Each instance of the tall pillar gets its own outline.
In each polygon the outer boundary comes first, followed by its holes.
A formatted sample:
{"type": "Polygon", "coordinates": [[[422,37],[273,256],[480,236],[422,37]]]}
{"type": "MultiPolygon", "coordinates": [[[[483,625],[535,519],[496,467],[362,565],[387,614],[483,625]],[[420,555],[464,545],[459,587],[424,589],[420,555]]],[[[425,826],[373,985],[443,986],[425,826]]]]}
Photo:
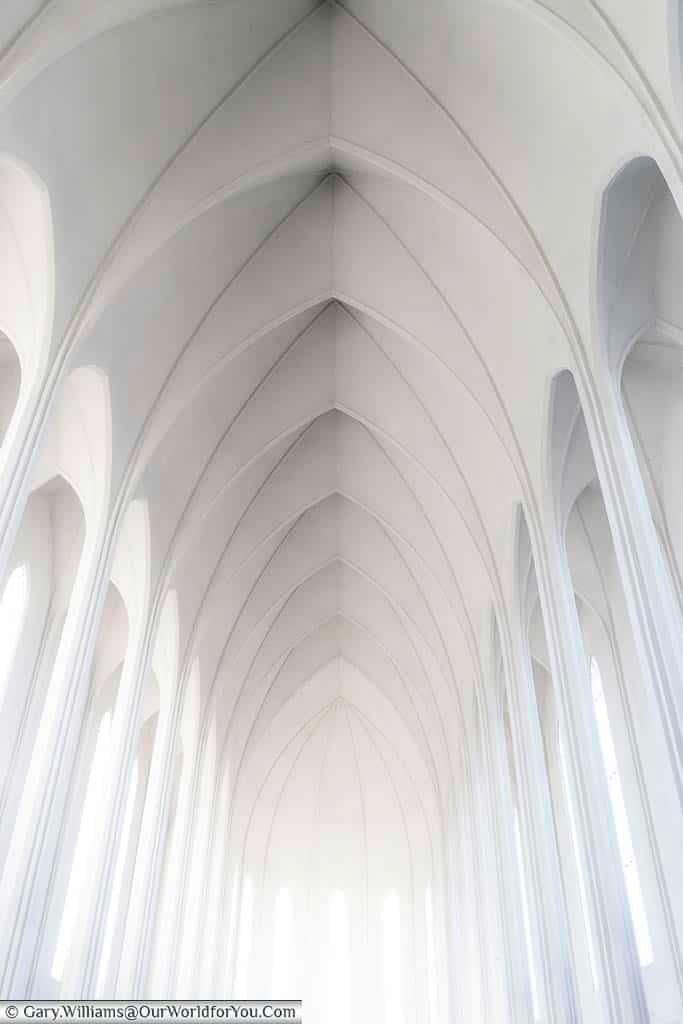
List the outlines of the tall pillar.
{"type": "Polygon", "coordinates": [[[101,834],[92,837],[91,860],[93,867],[90,878],[81,891],[81,903],[78,926],[63,991],[85,998],[94,998],[101,950],[124,814],[129,782],[134,766],[140,726],[140,709],[146,681],[146,653],[149,637],[145,617],[140,616],[130,637],[114,711],[106,792],[102,794],[101,834]]]}
{"type": "Polygon", "coordinates": [[[224,887],[224,880],[227,876],[227,848],[230,802],[230,780],[226,771],[221,784],[217,781],[216,788],[221,790],[214,803],[214,809],[209,829],[210,845],[208,856],[208,886],[207,890],[208,910],[206,925],[202,939],[199,956],[199,991],[203,998],[212,998],[219,994],[221,990],[215,983],[214,972],[214,963],[215,951],[222,946],[222,933],[227,927],[226,919],[221,912],[221,904],[224,887]]]}
{"type": "Polygon", "coordinates": [[[154,927],[163,863],[164,843],[166,839],[173,779],[173,764],[178,733],[181,699],[177,691],[167,705],[162,701],[138,845],[138,854],[132,882],[117,984],[117,997],[140,998],[146,994],[147,978],[153,951],[154,927]]]}
{"type": "Polygon", "coordinates": [[[504,893],[501,866],[496,802],[491,771],[491,746],[489,710],[486,706],[479,716],[479,740],[474,768],[476,777],[476,799],[474,805],[478,837],[478,868],[482,878],[488,925],[488,938],[487,945],[489,964],[486,973],[488,983],[487,996],[486,1018],[503,1023],[512,1019],[511,1006],[511,989],[504,937],[505,921],[504,893]]]}
{"type": "Polygon", "coordinates": [[[500,882],[501,912],[508,984],[508,995],[511,1020],[518,1024],[525,1024],[532,1019],[532,1002],[529,984],[529,977],[523,945],[518,939],[523,933],[523,913],[520,900],[519,885],[515,870],[516,856],[513,813],[514,799],[510,777],[502,710],[497,702],[492,701],[488,711],[488,723],[486,731],[489,766],[493,796],[495,844],[500,882]]]}
{"type": "Polygon", "coordinates": [[[187,867],[182,887],[183,899],[179,918],[180,930],[176,960],[176,990],[179,998],[191,998],[202,994],[196,987],[201,965],[197,951],[200,947],[201,910],[206,909],[201,898],[209,883],[209,864],[210,826],[215,814],[216,790],[216,767],[215,750],[206,738],[197,765],[198,784],[190,822],[187,867]]]}
{"type": "Polygon", "coordinates": [[[141,734],[137,754],[137,781],[134,800],[128,812],[131,816],[127,844],[118,850],[116,870],[117,877],[107,910],[103,940],[104,944],[101,948],[97,980],[93,990],[93,998],[109,999],[115,996],[128,910],[129,900],[138,853],[147,786],[150,774],[159,716],[158,713],[146,723],[141,734]]]}
{"type": "Polygon", "coordinates": [[[612,374],[605,368],[599,376],[601,422],[597,428],[590,416],[586,417],[619,567],[634,640],[638,653],[644,683],[652,688],[661,716],[680,800],[683,805],[683,614],[656,530],[629,429],[612,374]]]}
{"type": "MultiPolygon", "coordinates": [[[[588,668],[566,553],[555,530],[546,531],[547,576],[540,588],[545,612],[547,637],[552,659],[561,717],[567,742],[568,767],[574,792],[591,896],[598,930],[598,966],[609,1019],[615,1024],[644,1024],[649,1021],[621,866],[594,714],[588,668]]],[[[539,571],[539,585],[544,574],[539,571]]]]}
{"type": "Polygon", "coordinates": [[[545,1004],[545,1018],[554,1024],[579,1024],[580,1014],[561,872],[543,742],[529,652],[521,620],[512,631],[512,671],[508,673],[509,683],[508,699],[517,779],[518,810],[522,849],[527,865],[531,922],[537,941],[540,997],[545,1004]]]}
{"type": "Polygon", "coordinates": [[[30,994],[31,980],[38,971],[45,912],[54,878],[55,856],[72,785],[74,768],[88,703],[90,667],[107,584],[107,546],[94,529],[86,539],[59,648],[42,713],[32,759],[20,802],[18,815],[0,883],[0,920],[9,923],[0,933],[0,962],[3,966],[0,985],[1,998],[23,998],[30,994]]]}
{"type": "Polygon", "coordinates": [[[0,578],[4,578],[4,570],[10,558],[21,522],[29,489],[28,482],[35,455],[39,448],[43,428],[51,402],[51,396],[57,389],[53,386],[26,404],[20,422],[2,447],[2,459],[0,463],[0,578]]]}
{"type": "Polygon", "coordinates": [[[462,780],[462,796],[463,812],[461,816],[460,843],[460,893],[461,917],[467,929],[466,957],[465,966],[468,978],[466,1002],[466,1019],[470,1019],[477,1024],[483,1024],[485,1019],[484,950],[484,931],[481,918],[481,902],[479,888],[479,878],[476,866],[477,851],[476,846],[476,832],[474,826],[474,794],[472,790],[472,778],[471,751],[468,752],[464,760],[464,768],[462,780]]]}

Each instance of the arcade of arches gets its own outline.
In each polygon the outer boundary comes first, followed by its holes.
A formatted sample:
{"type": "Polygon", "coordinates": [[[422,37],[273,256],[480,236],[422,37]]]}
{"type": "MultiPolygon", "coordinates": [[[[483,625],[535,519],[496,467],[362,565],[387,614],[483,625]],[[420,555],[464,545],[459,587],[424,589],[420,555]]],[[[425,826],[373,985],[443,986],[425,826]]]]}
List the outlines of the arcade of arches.
{"type": "Polygon", "coordinates": [[[683,1024],[683,16],[675,0],[3,0],[0,24],[0,998],[302,997],[307,1024],[359,1021],[496,1024],[683,1024]]]}

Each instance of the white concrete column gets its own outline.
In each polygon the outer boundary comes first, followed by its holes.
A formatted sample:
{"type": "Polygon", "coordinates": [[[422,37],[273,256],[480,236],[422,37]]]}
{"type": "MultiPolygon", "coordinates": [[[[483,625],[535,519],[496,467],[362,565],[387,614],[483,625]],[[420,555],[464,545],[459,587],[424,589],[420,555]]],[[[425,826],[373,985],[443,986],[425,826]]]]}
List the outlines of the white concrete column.
{"type": "Polygon", "coordinates": [[[3,966],[0,992],[3,998],[21,998],[30,994],[30,981],[37,971],[42,939],[45,910],[54,876],[55,855],[71,790],[73,771],[88,698],[90,666],[106,589],[107,547],[98,531],[93,529],[86,538],[58,651],[51,677],[13,834],[0,883],[0,920],[13,923],[0,933],[0,962],[3,966]]]}
{"type": "Polygon", "coordinates": [[[85,867],[75,865],[74,860],[83,848],[82,843],[88,843],[88,853],[103,825],[103,807],[98,803],[94,808],[90,789],[92,774],[97,762],[100,732],[104,718],[111,710],[111,692],[108,687],[101,687],[96,693],[90,692],[83,718],[83,724],[69,798],[65,808],[63,824],[55,851],[52,882],[45,910],[41,941],[42,951],[36,975],[31,979],[30,990],[33,995],[51,991],[54,983],[55,997],[79,998],[79,990],[75,987],[70,968],[73,959],[82,955],[80,928],[81,900],[73,901],[72,884],[73,870],[78,870],[78,895],[89,887],[92,877],[89,873],[90,859],[85,867]],[[59,979],[53,979],[51,972],[59,942],[66,944],[64,965],[59,979]],[[66,919],[67,933],[62,931],[66,919]],[[88,814],[89,821],[84,820],[84,814],[88,814]],[[88,830],[81,835],[81,828],[88,830]]]}
{"type": "Polygon", "coordinates": [[[179,998],[191,998],[203,996],[198,984],[201,965],[198,953],[201,946],[201,935],[200,930],[202,914],[207,908],[204,900],[209,884],[210,828],[216,813],[216,777],[215,750],[208,739],[202,745],[197,774],[197,785],[189,836],[187,867],[182,888],[183,895],[182,910],[179,921],[181,925],[176,960],[176,983],[175,988],[179,998]]]}
{"type": "Polygon", "coordinates": [[[212,984],[217,991],[231,990],[233,985],[238,943],[239,913],[241,901],[241,885],[242,877],[240,860],[231,841],[231,822],[230,820],[226,836],[225,872],[222,881],[222,893],[219,906],[224,926],[215,949],[212,954],[211,970],[212,974],[212,984]]]}
{"type": "Polygon", "coordinates": [[[594,715],[589,675],[566,553],[554,530],[547,530],[546,549],[548,572],[543,585],[543,571],[538,573],[548,641],[558,695],[558,704],[567,742],[567,757],[591,897],[598,930],[598,963],[609,1019],[614,1024],[643,1024],[649,1020],[628,906],[594,715]]]}
{"type": "Polygon", "coordinates": [[[489,726],[486,709],[479,716],[478,742],[474,766],[475,774],[475,792],[474,811],[478,842],[477,868],[481,876],[484,904],[482,909],[486,908],[487,936],[486,948],[489,962],[485,973],[487,989],[486,1019],[496,1020],[503,1024],[512,1018],[509,998],[508,973],[504,936],[504,913],[499,842],[496,827],[496,808],[491,776],[489,726]]]}
{"type": "Polygon", "coordinates": [[[11,703],[7,700],[3,703],[3,743],[7,745],[0,756],[0,862],[0,873],[4,868],[5,860],[15,834],[14,824],[31,758],[34,740],[39,728],[44,700],[62,633],[62,622],[60,618],[52,618],[48,612],[37,646],[34,663],[31,668],[27,679],[17,672],[12,681],[17,690],[11,703]]]}
{"type": "MultiPolygon", "coordinates": [[[[223,851],[221,855],[222,873],[220,877],[220,894],[217,901],[218,921],[216,931],[216,943],[209,951],[207,966],[210,977],[210,988],[220,994],[233,985],[238,941],[238,923],[241,900],[242,864],[242,852],[235,837],[234,806],[234,792],[231,786],[227,798],[225,826],[223,834],[223,851]]],[[[225,747],[222,758],[225,762],[225,747]]]]}
{"type": "Polygon", "coordinates": [[[181,771],[177,786],[178,791],[172,819],[168,821],[167,834],[160,876],[151,956],[145,983],[147,993],[160,997],[165,994],[176,998],[177,959],[178,955],[178,936],[185,896],[184,885],[185,868],[192,837],[192,824],[197,795],[196,789],[197,759],[195,742],[186,744],[183,751],[181,771]]]}
{"type": "Polygon", "coordinates": [[[102,795],[102,832],[92,838],[91,855],[93,870],[82,891],[78,929],[70,959],[64,990],[78,995],[82,998],[93,998],[96,984],[106,916],[108,911],[113,877],[129,783],[137,751],[140,723],[140,709],[146,683],[146,655],[150,632],[143,618],[135,623],[129,641],[113,715],[107,789],[102,795]]]}
{"type": "Polygon", "coordinates": [[[132,883],[117,985],[117,996],[129,998],[142,997],[147,991],[147,977],[153,951],[154,931],[159,890],[162,876],[164,845],[166,839],[169,809],[173,779],[173,765],[179,728],[181,696],[179,687],[168,703],[162,701],[138,845],[138,853],[132,883]]]}
{"type": "Polygon", "coordinates": [[[642,974],[652,1017],[672,1020],[683,1011],[683,894],[681,890],[681,859],[683,855],[683,819],[678,811],[678,802],[660,721],[651,690],[641,685],[639,667],[621,594],[611,596],[612,621],[609,630],[585,614],[580,620],[588,651],[596,658],[602,681],[619,769],[620,781],[637,864],[639,882],[655,959],[642,974]]]}
{"type": "Polygon", "coordinates": [[[94,998],[115,998],[118,975],[128,911],[128,901],[137,859],[147,787],[150,775],[158,720],[158,714],[152,722],[146,723],[139,745],[137,783],[131,818],[128,845],[116,852],[120,860],[115,867],[120,876],[117,880],[117,891],[110,896],[116,901],[108,906],[103,940],[105,944],[101,952],[94,998]]]}
{"type": "Polygon", "coordinates": [[[592,444],[620,572],[634,640],[639,657],[643,685],[651,687],[659,709],[680,800],[683,805],[683,637],[683,612],[678,601],[670,569],[666,562],[650,510],[647,496],[621,400],[611,374],[606,368],[599,377],[601,422],[598,430],[586,415],[592,444]]]}
{"type": "Polygon", "coordinates": [[[547,735],[546,744],[548,771],[553,800],[558,842],[566,900],[568,922],[571,930],[577,988],[583,1019],[601,1021],[605,1019],[604,991],[600,987],[594,966],[595,928],[594,917],[590,903],[582,852],[577,846],[576,830],[573,826],[576,816],[572,794],[568,789],[560,758],[559,718],[554,724],[556,735],[554,739],[547,735]]]}
{"type": "Polygon", "coordinates": [[[495,835],[495,848],[498,866],[505,962],[507,978],[510,1019],[517,1024],[525,1024],[532,1019],[532,1004],[529,974],[525,955],[524,944],[520,941],[524,928],[519,886],[515,865],[517,856],[513,814],[514,798],[509,772],[509,767],[501,708],[497,704],[489,708],[489,719],[486,731],[487,753],[493,793],[493,827],[495,835]]]}
{"type": "Polygon", "coordinates": [[[167,992],[176,998],[179,968],[179,950],[186,900],[187,868],[193,841],[193,832],[198,796],[199,754],[199,737],[194,736],[192,741],[187,743],[184,752],[177,807],[169,840],[170,845],[168,870],[159,897],[163,902],[158,908],[158,924],[156,929],[154,958],[147,983],[151,993],[167,992]]]}
{"type": "Polygon", "coordinates": [[[445,917],[445,930],[447,950],[447,965],[450,995],[451,1013],[456,1019],[463,1019],[465,1015],[463,967],[466,955],[466,941],[459,901],[457,852],[459,840],[458,827],[458,808],[459,792],[455,781],[453,791],[444,810],[445,826],[443,830],[443,851],[447,885],[445,917]]]}
{"type": "Polygon", "coordinates": [[[580,1017],[568,922],[563,892],[561,871],[543,743],[529,653],[520,623],[513,632],[513,669],[509,676],[508,701],[511,726],[517,787],[517,800],[522,849],[526,864],[531,923],[538,955],[538,984],[542,1018],[554,1024],[578,1024],[580,1017]]]}
{"type": "Polygon", "coordinates": [[[484,941],[481,917],[481,901],[478,889],[478,876],[476,865],[478,852],[476,847],[473,812],[473,796],[471,784],[471,766],[467,765],[463,772],[461,798],[463,806],[460,834],[460,846],[459,885],[461,926],[467,935],[465,946],[466,955],[461,968],[466,974],[466,984],[460,987],[464,996],[466,1019],[481,1024],[485,1022],[484,949],[484,941]]]}
{"type": "Polygon", "coordinates": [[[207,892],[208,910],[206,924],[199,947],[199,957],[198,986],[202,997],[209,998],[217,996],[220,992],[220,987],[216,988],[213,973],[215,952],[222,944],[223,932],[227,927],[227,922],[221,911],[221,902],[224,885],[224,879],[227,875],[227,848],[229,815],[231,794],[229,778],[225,772],[220,788],[220,793],[215,802],[209,830],[210,850],[208,856],[208,883],[207,892]]]}
{"type": "Polygon", "coordinates": [[[29,489],[30,472],[40,445],[43,428],[47,418],[55,388],[53,383],[51,388],[27,401],[11,437],[6,438],[2,448],[2,457],[0,461],[0,578],[4,578],[4,571],[10,558],[21,523],[29,489]]]}

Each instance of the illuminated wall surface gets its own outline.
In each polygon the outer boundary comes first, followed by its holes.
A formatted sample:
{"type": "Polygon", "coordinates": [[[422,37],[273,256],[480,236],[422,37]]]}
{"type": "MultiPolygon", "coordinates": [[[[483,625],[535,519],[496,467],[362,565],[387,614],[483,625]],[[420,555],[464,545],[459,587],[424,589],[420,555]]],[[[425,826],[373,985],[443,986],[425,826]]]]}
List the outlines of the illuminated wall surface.
{"type": "Polygon", "coordinates": [[[306,1024],[442,1024],[682,1024],[683,1004],[683,111],[679,6],[674,0],[3,0],[0,16],[0,997],[303,997],[306,1024]]]}

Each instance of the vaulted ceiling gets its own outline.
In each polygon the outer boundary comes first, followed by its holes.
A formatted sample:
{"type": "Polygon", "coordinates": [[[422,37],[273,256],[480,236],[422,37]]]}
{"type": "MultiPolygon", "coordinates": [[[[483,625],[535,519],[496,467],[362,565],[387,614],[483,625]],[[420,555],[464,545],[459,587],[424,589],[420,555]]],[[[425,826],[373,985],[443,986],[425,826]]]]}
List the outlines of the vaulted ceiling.
{"type": "Polygon", "coordinates": [[[252,808],[266,771],[333,716],[340,751],[355,736],[382,749],[378,731],[395,715],[390,740],[426,801],[425,818],[435,829],[457,773],[460,745],[483,676],[482,641],[513,592],[516,508],[523,501],[532,518],[544,516],[550,383],[557,371],[570,368],[583,395],[590,394],[598,221],[603,190],[616,171],[638,151],[654,156],[665,174],[679,165],[680,110],[678,54],[668,41],[679,11],[664,0],[625,5],[617,0],[350,0],[345,4],[299,0],[98,0],[5,0],[0,18],[0,136],[44,181],[50,197],[55,239],[53,355],[72,367],[97,366],[107,374],[111,407],[111,504],[143,497],[150,507],[152,592],[178,594],[181,666],[199,665],[202,706],[216,711],[219,748],[249,781],[245,807],[252,808]],[[354,684],[309,686],[326,665],[353,665],[354,684]]]}

